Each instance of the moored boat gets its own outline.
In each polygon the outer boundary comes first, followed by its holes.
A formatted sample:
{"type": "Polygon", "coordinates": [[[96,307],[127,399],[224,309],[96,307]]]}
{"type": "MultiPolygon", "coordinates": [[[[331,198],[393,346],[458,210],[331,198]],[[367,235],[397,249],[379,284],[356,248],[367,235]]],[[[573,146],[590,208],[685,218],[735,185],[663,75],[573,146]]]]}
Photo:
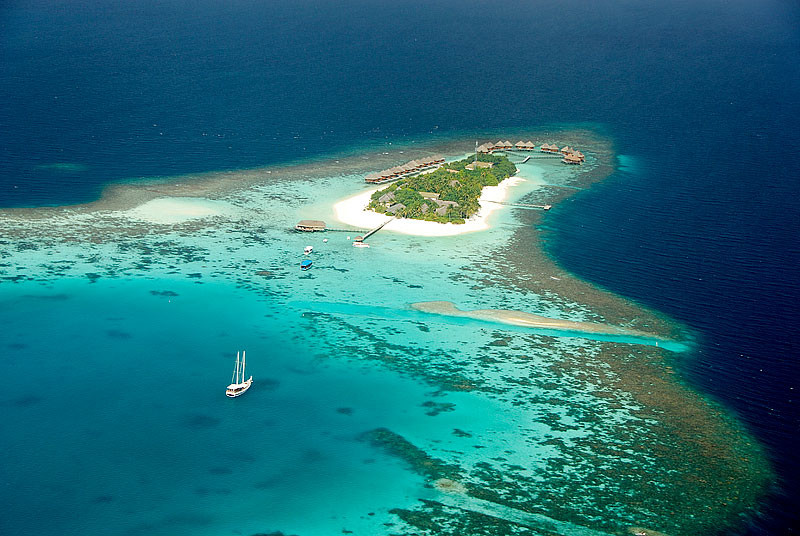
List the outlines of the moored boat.
{"type": "Polygon", "coordinates": [[[240,396],[246,392],[251,387],[253,379],[252,375],[245,381],[245,369],[246,365],[245,352],[241,351],[241,360],[239,352],[237,352],[237,358],[235,368],[232,376],[231,383],[226,389],[226,396],[233,398],[240,396]]]}
{"type": "Polygon", "coordinates": [[[313,252],[313,246],[309,245],[304,248],[304,254],[307,255],[308,255],[313,252]]]}
{"type": "Polygon", "coordinates": [[[301,270],[305,271],[306,270],[310,269],[312,265],[312,261],[310,260],[303,260],[300,265],[301,270]]]}

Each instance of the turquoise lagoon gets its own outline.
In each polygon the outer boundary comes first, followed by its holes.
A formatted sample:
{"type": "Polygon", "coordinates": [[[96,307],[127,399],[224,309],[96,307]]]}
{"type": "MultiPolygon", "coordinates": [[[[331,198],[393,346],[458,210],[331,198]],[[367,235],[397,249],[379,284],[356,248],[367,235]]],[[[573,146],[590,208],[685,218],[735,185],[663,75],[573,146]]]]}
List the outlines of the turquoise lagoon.
{"type": "MultiPolygon", "coordinates": [[[[591,528],[618,532],[635,523],[659,527],[659,515],[614,485],[613,470],[601,485],[603,506],[590,493],[563,497],[555,508],[548,482],[556,470],[576,484],[600,465],[636,465],[642,473],[659,471],[659,460],[647,451],[592,455],[593,467],[582,453],[588,440],[601,443],[627,427],[648,428],[635,397],[557,368],[564,355],[598,356],[602,345],[649,348],[655,341],[534,330],[415,312],[410,303],[445,299],[463,309],[502,308],[579,321],[595,318],[587,305],[529,291],[499,280],[496,260],[522,222],[519,211],[506,207],[491,215],[491,230],[453,237],[427,238],[381,231],[371,238],[369,250],[351,247],[352,232],[296,233],[290,229],[300,218],[322,219],[334,226],[332,203],[364,190],[361,171],[334,173],[320,164],[318,170],[284,179],[279,172],[250,171],[260,179],[198,203],[216,215],[175,224],[147,223],[138,212],[81,207],[4,215],[0,254],[0,315],[5,424],[1,436],[8,453],[1,470],[2,498],[16,517],[0,520],[3,534],[250,534],[278,532],[302,535],[416,533],[394,510],[414,511],[425,500],[451,505],[452,512],[488,512],[487,519],[516,520],[517,528],[549,534],[593,533],[591,528]],[[492,491],[507,504],[444,493],[431,484],[435,476],[415,469],[412,461],[365,438],[374,429],[386,429],[435,459],[456,467],[469,490],[493,487],[492,478],[507,482],[511,491],[492,491]],[[255,385],[246,396],[232,401],[223,395],[238,350],[246,350],[255,385]],[[299,271],[304,245],[314,245],[312,271],[299,271]]],[[[571,185],[582,170],[534,160],[518,166],[526,181],[512,190],[510,202],[534,194],[545,185],[571,185]]]]}

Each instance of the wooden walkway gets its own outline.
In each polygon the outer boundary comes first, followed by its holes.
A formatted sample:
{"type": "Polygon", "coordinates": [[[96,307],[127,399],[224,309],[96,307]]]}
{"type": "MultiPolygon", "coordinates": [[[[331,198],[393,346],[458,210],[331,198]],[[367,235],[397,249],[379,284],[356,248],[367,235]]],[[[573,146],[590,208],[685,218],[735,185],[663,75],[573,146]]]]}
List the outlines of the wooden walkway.
{"type": "Polygon", "coordinates": [[[326,228],[325,232],[345,232],[349,233],[358,234],[366,232],[365,230],[361,229],[356,229],[330,228],[326,228]]]}
{"type": "Polygon", "coordinates": [[[365,241],[368,237],[374,234],[384,227],[387,224],[397,218],[393,216],[388,220],[384,222],[375,228],[369,231],[365,234],[363,236],[361,241],[365,241]]]}

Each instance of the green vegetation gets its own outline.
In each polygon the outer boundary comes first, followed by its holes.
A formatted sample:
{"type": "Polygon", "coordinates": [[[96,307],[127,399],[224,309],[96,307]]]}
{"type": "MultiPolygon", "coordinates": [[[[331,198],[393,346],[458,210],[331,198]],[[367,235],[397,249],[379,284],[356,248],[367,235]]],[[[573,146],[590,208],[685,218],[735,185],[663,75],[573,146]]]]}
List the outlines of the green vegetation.
{"type": "Polygon", "coordinates": [[[515,165],[505,156],[479,154],[478,162],[490,163],[492,167],[477,167],[471,170],[465,168],[474,162],[474,157],[446,164],[433,172],[399,180],[386,188],[377,191],[373,194],[368,208],[380,213],[394,214],[399,217],[446,223],[462,223],[479,210],[478,199],[484,186],[496,186],[501,181],[515,174],[517,170],[515,165]]]}

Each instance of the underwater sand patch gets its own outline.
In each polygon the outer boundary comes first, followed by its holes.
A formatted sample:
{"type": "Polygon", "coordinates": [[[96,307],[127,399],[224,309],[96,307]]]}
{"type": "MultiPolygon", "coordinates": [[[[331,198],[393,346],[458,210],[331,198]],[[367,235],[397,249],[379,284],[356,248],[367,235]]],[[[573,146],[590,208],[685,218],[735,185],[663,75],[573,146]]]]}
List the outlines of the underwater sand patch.
{"type": "Polygon", "coordinates": [[[459,482],[446,478],[441,478],[436,480],[433,484],[436,489],[442,492],[447,493],[459,493],[461,494],[466,493],[466,489],[464,485],[459,482]]]}
{"type": "Polygon", "coordinates": [[[135,220],[144,221],[150,223],[171,225],[193,220],[225,215],[231,207],[226,203],[219,201],[201,198],[175,197],[161,197],[146,202],[132,209],[119,213],[124,217],[135,220]]]}

